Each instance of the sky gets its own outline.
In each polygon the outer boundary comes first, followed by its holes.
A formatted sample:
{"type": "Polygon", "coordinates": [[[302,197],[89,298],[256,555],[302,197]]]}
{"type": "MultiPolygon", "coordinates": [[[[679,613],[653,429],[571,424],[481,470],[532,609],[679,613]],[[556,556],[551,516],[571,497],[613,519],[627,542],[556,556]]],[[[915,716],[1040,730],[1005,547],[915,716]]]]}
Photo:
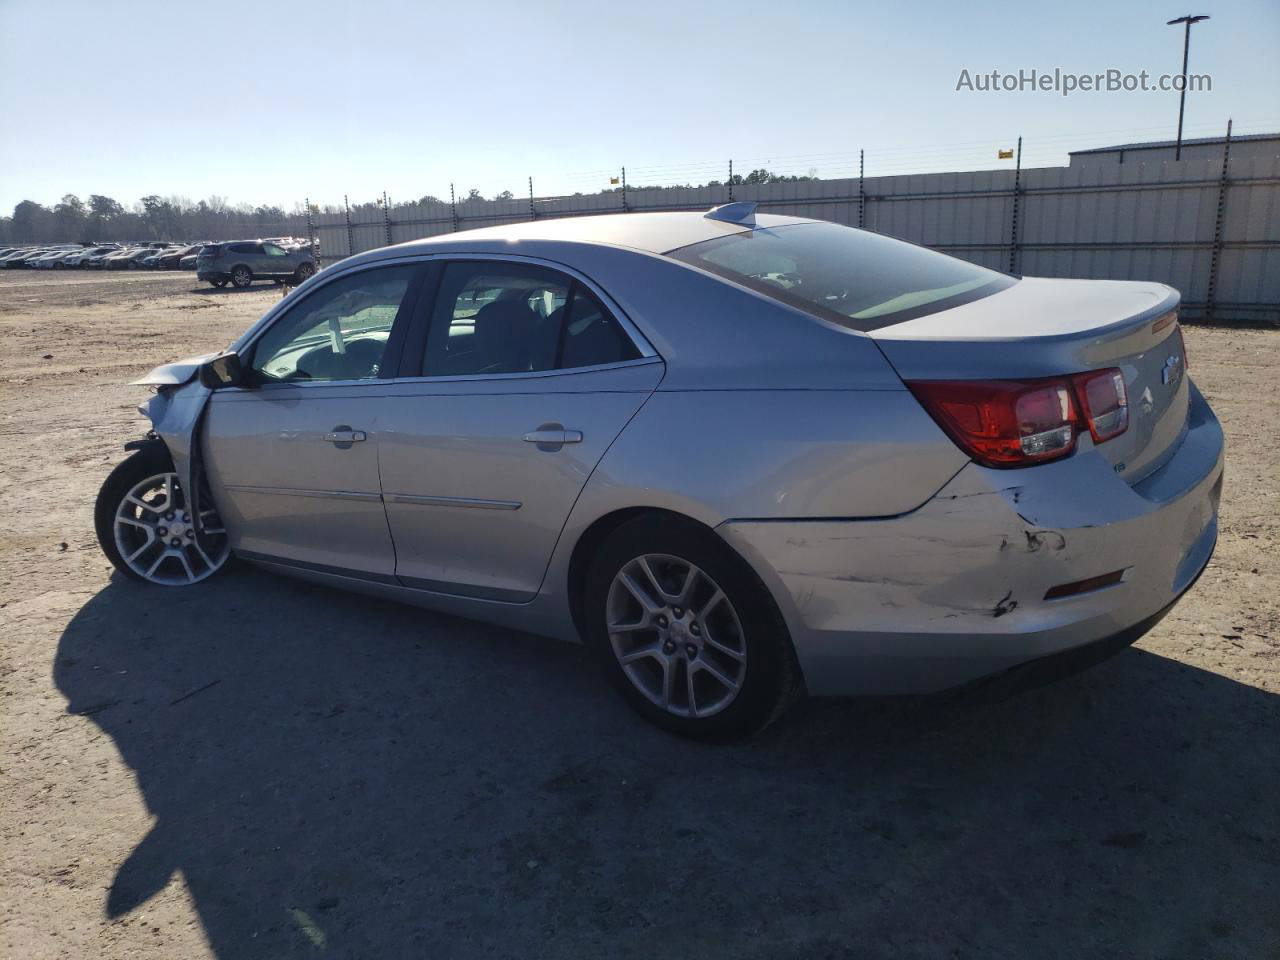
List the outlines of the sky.
{"type": "Polygon", "coordinates": [[[1179,96],[1173,92],[986,92],[956,89],[961,76],[1026,71],[1178,73],[1183,31],[1164,22],[1188,12],[1212,16],[1193,28],[1190,71],[1212,76],[1212,91],[1187,94],[1186,136],[1220,135],[1231,116],[1239,133],[1280,131],[1280,1],[1212,0],[1187,9],[1164,2],[1107,0],[878,3],[655,0],[631,7],[554,0],[453,3],[310,0],[302,4],[0,0],[0,212],[27,198],[52,206],[64,193],[109,195],[128,205],[149,194],[283,206],[368,201],[386,191],[394,201],[478,189],[487,197],[503,190],[547,196],[603,189],[625,164],[629,184],[699,182],[762,166],[782,173],[852,176],[865,149],[867,175],[1011,166],[995,154],[1024,137],[1023,166],[1064,163],[1067,149],[1173,137],[1179,96]]]}

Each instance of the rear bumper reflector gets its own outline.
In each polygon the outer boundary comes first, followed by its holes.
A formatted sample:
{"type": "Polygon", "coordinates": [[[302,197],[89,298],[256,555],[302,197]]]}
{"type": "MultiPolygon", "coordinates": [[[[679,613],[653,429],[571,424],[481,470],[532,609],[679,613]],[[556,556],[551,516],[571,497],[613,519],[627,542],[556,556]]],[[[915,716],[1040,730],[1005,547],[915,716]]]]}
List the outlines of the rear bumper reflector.
{"type": "Polygon", "coordinates": [[[1049,589],[1044,596],[1045,600],[1058,599],[1094,591],[1118,584],[1122,581],[1125,571],[1122,569],[1102,575],[1078,581],[1058,585],[1049,589]]]}

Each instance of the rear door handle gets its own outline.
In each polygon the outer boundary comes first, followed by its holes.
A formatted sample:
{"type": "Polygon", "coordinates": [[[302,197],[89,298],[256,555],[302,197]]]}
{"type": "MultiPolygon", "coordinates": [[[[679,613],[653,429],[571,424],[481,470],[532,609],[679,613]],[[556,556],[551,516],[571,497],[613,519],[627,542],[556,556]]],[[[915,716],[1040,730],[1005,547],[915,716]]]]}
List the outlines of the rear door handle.
{"type": "Polygon", "coordinates": [[[523,440],[537,445],[540,450],[551,451],[560,449],[564,444],[579,443],[583,441],[583,432],[576,430],[568,430],[557,424],[544,424],[537,429],[524,435],[523,440]]]}
{"type": "Polygon", "coordinates": [[[362,442],[366,440],[367,436],[365,431],[344,428],[342,429],[336,429],[325,434],[324,441],[340,444],[348,444],[356,442],[362,442]]]}

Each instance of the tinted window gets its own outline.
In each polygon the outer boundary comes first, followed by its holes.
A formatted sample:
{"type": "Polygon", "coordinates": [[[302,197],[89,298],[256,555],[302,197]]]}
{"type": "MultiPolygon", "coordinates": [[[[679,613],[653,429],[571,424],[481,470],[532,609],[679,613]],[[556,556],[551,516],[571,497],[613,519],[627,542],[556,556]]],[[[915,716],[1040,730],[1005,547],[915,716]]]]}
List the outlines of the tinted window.
{"type": "Polygon", "coordinates": [[[262,247],[265,253],[272,256],[285,256],[286,252],[280,247],[274,244],[268,243],[264,243],[262,247]]]}
{"type": "Polygon", "coordinates": [[[509,263],[457,262],[445,266],[431,323],[423,367],[424,376],[448,376],[531,372],[615,362],[639,358],[638,351],[614,318],[585,286],[558,272],[540,267],[509,263]]]}
{"type": "Polygon", "coordinates": [[[416,268],[405,265],[361,271],[323,286],[276,320],[254,347],[252,366],[263,381],[333,381],[377,378],[389,335],[416,268]]]}
{"type": "Polygon", "coordinates": [[[821,317],[860,330],[867,331],[969,302],[1002,290],[1016,282],[1014,278],[934,251],[865,231],[827,223],[807,223],[747,231],[688,246],[671,253],[673,257],[698,266],[821,317]]]}
{"type": "Polygon", "coordinates": [[[568,321],[562,332],[559,367],[568,368],[618,362],[640,358],[640,354],[629,337],[614,318],[585,286],[578,284],[574,288],[572,305],[568,313],[568,321]]]}

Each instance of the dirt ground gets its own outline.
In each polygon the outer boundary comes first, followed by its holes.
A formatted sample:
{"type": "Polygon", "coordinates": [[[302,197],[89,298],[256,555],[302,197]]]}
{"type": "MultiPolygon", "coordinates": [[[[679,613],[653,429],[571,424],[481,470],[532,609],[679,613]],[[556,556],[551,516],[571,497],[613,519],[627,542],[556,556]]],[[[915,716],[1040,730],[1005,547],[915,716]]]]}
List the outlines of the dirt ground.
{"type": "Polygon", "coordinates": [[[158,362],[222,347],[276,299],[275,289],[197,290],[192,275],[0,274],[0,710],[4,738],[0,946],[9,958],[558,957],[1280,958],[1280,332],[1189,328],[1190,370],[1223,419],[1229,446],[1219,551],[1195,590],[1137,647],[1082,675],[995,705],[941,699],[807,703],[756,741],[717,749],[676,741],[644,725],[614,699],[576,647],[239,570],[194,590],[147,589],[114,577],[94,541],[90,512],[99,483],[144,425],[133,409],[145,391],[125,384],[158,362]]]}

